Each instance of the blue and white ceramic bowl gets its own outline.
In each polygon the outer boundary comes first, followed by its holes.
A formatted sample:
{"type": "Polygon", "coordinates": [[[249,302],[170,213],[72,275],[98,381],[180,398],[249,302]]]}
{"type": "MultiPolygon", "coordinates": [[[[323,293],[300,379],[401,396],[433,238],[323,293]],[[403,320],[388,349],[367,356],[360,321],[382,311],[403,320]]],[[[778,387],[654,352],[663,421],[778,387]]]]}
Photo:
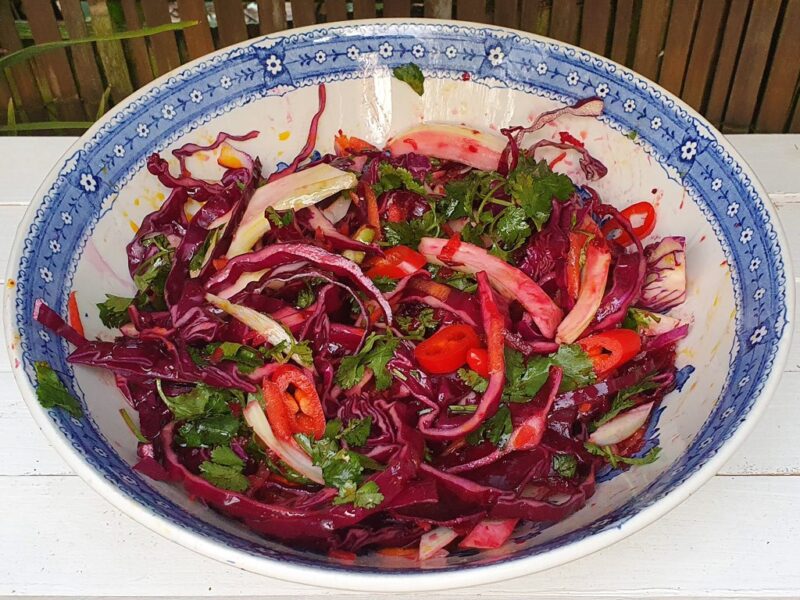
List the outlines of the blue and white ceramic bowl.
{"type": "Polygon", "coordinates": [[[629,535],[673,508],[716,472],[751,429],[776,386],[788,351],[793,300],[788,252],[774,211],[762,187],[726,140],[691,109],[655,84],[608,60],[567,45],[500,28],[429,21],[385,21],[381,23],[358,22],[302,29],[254,40],[212,54],[159,79],[110,112],[78,141],[42,185],[18,233],[5,302],[5,325],[17,381],[34,417],[57,449],[88,483],[122,510],[162,535],[204,554],[251,571],[309,584],[371,590],[435,589],[490,582],[541,570],[590,553],[629,535]],[[144,168],[146,156],[189,142],[210,142],[220,130],[242,133],[256,128],[262,135],[242,145],[270,169],[300,149],[317,102],[316,85],[327,84],[328,105],[321,123],[320,151],[330,151],[334,132],[339,128],[380,145],[391,135],[423,120],[463,123],[487,129],[527,123],[541,111],[595,95],[605,99],[605,113],[599,120],[565,119],[543,133],[554,137],[561,128],[583,135],[588,148],[610,168],[597,187],[602,197],[620,206],[647,199],[659,204],[656,235],[677,234],[687,237],[688,298],[679,315],[694,322],[690,336],[680,345],[681,389],[668,397],[657,423],[648,433],[648,444],[661,443],[664,452],[656,463],[623,473],[606,473],[590,504],[569,519],[550,528],[522,527],[502,549],[461,552],[420,565],[371,554],[348,564],[261,538],[189,499],[178,487],[153,482],[133,471],[136,443],[117,413],[125,403],[107,372],[67,365],[68,345],[32,321],[33,302],[39,297],[64,314],[70,289],[76,291],[88,336],[110,337],[99,321],[94,306],[107,292],[123,295],[131,291],[123,249],[142,217],[158,207],[166,192],[144,168]],[[67,383],[84,405],[86,416],[79,420],[37,405],[33,361],[46,360],[69,378],[67,383]],[[390,76],[390,68],[412,61],[427,75],[423,98],[390,76]]]}

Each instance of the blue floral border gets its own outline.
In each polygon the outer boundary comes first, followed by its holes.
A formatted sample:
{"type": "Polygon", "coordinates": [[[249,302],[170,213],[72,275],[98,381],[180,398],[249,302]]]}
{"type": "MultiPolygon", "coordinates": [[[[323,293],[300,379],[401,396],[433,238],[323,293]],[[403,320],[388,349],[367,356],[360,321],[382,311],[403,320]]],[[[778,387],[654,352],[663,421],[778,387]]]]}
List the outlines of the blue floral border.
{"type": "MultiPolygon", "coordinates": [[[[38,298],[63,311],[74,272],[85,241],[116,192],[143,167],[146,156],[222,114],[267,95],[281,95],[301,87],[365,76],[361,58],[368,54],[377,57],[377,68],[389,68],[412,61],[420,65],[427,77],[461,79],[464,74],[485,86],[510,88],[568,103],[595,94],[605,99],[604,122],[622,134],[637,133],[636,142],[687,188],[714,230],[726,256],[732,277],[737,310],[735,354],[731,357],[728,378],[715,409],[686,453],[643,493],[587,527],[533,548],[526,547],[536,528],[516,534],[516,551],[500,558],[482,559],[433,571],[473,567],[535,555],[619,526],[675,489],[713,457],[744,421],[767,380],[787,322],[786,270],[773,222],[751,180],[711,129],[657,87],[606,60],[577,49],[499,29],[436,24],[395,23],[324,28],[285,36],[263,38],[216,54],[161,81],[106,119],[65,163],[50,188],[44,194],[26,236],[18,270],[15,315],[25,372],[33,383],[32,361],[45,360],[70,377],[69,386],[79,392],[66,358],[67,348],[32,321],[33,302],[38,298]]],[[[85,461],[123,493],[170,522],[247,553],[282,562],[337,569],[321,557],[267,541],[258,545],[197,519],[163,497],[123,461],[89,417],[78,421],[58,411],[49,411],[50,418],[85,461]]],[[[379,568],[355,565],[340,568],[379,573],[379,568]]],[[[392,573],[419,573],[416,569],[391,569],[392,573]]]]}

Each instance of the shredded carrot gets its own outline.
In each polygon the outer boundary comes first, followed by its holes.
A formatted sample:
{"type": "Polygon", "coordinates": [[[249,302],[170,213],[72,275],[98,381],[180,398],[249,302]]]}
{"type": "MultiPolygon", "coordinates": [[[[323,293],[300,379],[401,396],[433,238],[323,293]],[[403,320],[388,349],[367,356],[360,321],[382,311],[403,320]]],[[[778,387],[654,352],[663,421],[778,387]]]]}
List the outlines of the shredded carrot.
{"type": "Polygon", "coordinates": [[[551,171],[553,167],[563,160],[566,156],[566,152],[562,152],[554,158],[549,164],[551,171]]]}
{"type": "Polygon", "coordinates": [[[357,554],[343,550],[333,549],[328,552],[329,557],[349,562],[354,562],[357,558],[357,554]]]}
{"type": "Polygon", "coordinates": [[[417,549],[410,548],[390,547],[378,549],[377,553],[383,556],[406,558],[412,560],[416,560],[419,554],[417,549]]]}
{"type": "Polygon", "coordinates": [[[350,195],[351,200],[355,206],[361,205],[360,204],[360,198],[358,194],[351,190],[349,193],[350,195]]]}
{"type": "Polygon", "coordinates": [[[376,233],[376,238],[380,239],[380,222],[377,201],[374,191],[370,185],[363,185],[364,189],[367,206],[367,223],[374,228],[376,233]]]}
{"type": "Polygon", "coordinates": [[[211,260],[214,267],[217,271],[221,270],[227,265],[228,261],[227,257],[221,257],[219,258],[211,260]]]}
{"type": "Polygon", "coordinates": [[[81,319],[76,297],[76,292],[72,291],[69,295],[68,306],[68,312],[69,322],[72,327],[76,331],[82,336],[84,336],[84,328],[81,319]]]}

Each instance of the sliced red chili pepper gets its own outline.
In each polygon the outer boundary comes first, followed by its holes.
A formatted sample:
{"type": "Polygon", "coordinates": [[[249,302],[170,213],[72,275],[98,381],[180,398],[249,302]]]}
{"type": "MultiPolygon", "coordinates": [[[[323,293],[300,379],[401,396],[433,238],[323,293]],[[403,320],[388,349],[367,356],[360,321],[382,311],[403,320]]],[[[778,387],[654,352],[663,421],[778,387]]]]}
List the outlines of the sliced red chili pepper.
{"type": "Polygon", "coordinates": [[[379,213],[376,196],[371,185],[364,184],[362,187],[366,201],[367,215],[367,221],[370,226],[375,229],[376,236],[379,240],[381,230],[379,213]]]}
{"type": "Polygon", "coordinates": [[[400,245],[386,250],[383,258],[377,260],[370,269],[366,273],[368,277],[373,278],[381,276],[393,279],[398,279],[410,274],[414,273],[426,265],[427,261],[423,255],[406,246],[400,245]]]}
{"type": "Polygon", "coordinates": [[[221,257],[212,260],[212,264],[215,270],[219,271],[223,269],[227,265],[228,261],[228,257],[221,257]]]}
{"type": "MultiPolygon", "coordinates": [[[[654,230],[656,222],[656,210],[650,202],[644,201],[633,204],[621,211],[621,215],[627,219],[630,223],[634,233],[640,240],[650,234],[654,230]]],[[[627,232],[618,227],[614,221],[609,221],[602,227],[602,232],[605,237],[623,246],[627,246],[633,243],[627,232]]]]}
{"type": "Polygon", "coordinates": [[[450,238],[439,253],[438,258],[445,263],[452,263],[454,256],[461,245],[460,233],[457,233],[450,237],[450,238]]]}
{"type": "Polygon", "coordinates": [[[471,348],[467,354],[467,366],[484,378],[489,378],[489,363],[488,350],[481,348],[471,348]]]}
{"type": "Polygon", "coordinates": [[[626,363],[639,353],[641,349],[641,338],[635,331],[627,329],[617,329],[589,336],[576,342],[587,353],[593,364],[595,372],[599,378],[603,378],[611,372],[626,363]]]}
{"type": "Polygon", "coordinates": [[[480,345],[480,341],[476,332],[470,325],[457,324],[443,327],[437,331],[434,335],[420,343],[415,349],[415,359],[426,372],[433,374],[442,374],[451,373],[466,363],[467,354],[470,349],[480,345]]]}
{"type": "Polygon", "coordinates": [[[282,365],[273,372],[269,378],[265,378],[262,384],[267,417],[276,437],[282,440],[287,440],[297,433],[312,435],[317,440],[323,436],[326,424],[321,402],[313,382],[298,368],[291,365],[282,365]]]}
{"type": "Polygon", "coordinates": [[[76,297],[76,292],[72,291],[69,295],[68,302],[68,314],[70,326],[78,333],[82,336],[84,336],[84,330],[76,297]]]}

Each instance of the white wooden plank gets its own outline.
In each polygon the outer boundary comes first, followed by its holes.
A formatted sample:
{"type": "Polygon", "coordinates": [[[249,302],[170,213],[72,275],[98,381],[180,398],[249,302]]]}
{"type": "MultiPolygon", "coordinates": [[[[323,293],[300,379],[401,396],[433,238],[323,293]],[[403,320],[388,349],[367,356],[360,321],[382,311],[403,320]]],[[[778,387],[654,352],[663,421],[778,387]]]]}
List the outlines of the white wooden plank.
{"type": "Polygon", "coordinates": [[[794,194],[800,192],[800,171],[797,167],[800,162],[800,135],[747,134],[745,135],[730,135],[726,137],[751,167],[769,194],[794,194]]]}
{"type": "MultiPolygon", "coordinates": [[[[550,571],[498,584],[428,595],[439,598],[489,597],[494,598],[523,597],[527,598],[588,596],[639,597],[684,596],[786,596],[800,592],[798,556],[800,477],[718,477],[664,518],[613,547],[550,571]]],[[[93,494],[88,494],[82,483],[71,477],[0,477],[0,554],[0,594],[79,596],[253,596],[353,597],[349,594],[301,586],[252,575],[206,559],[161,538],[133,522],[93,494]]]]}
{"type": "MultiPolygon", "coordinates": [[[[760,422],[735,455],[721,470],[722,475],[800,475],[800,445],[793,434],[800,423],[800,403],[797,398],[800,387],[800,373],[786,373],[760,422]]],[[[72,471],[52,448],[31,417],[10,373],[0,373],[0,437],[2,447],[13,448],[14,452],[7,452],[0,463],[0,477],[29,475],[36,476],[71,475],[72,471]]]]}

